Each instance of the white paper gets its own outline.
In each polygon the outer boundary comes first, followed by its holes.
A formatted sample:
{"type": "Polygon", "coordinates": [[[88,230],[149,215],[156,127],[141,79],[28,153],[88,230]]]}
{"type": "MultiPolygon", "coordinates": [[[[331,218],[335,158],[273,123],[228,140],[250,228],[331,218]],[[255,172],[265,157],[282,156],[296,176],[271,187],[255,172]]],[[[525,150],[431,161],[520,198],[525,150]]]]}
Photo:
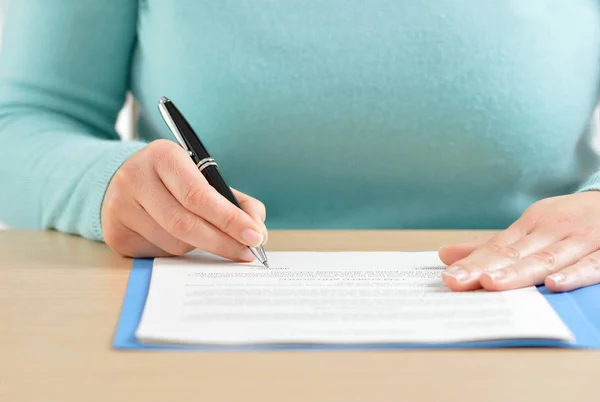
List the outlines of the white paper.
{"type": "Polygon", "coordinates": [[[148,297],[136,335],[141,342],[204,344],[313,343],[437,343],[528,338],[573,341],[573,335],[545,299],[535,287],[503,292],[472,291],[468,292],[454,292],[446,288],[440,276],[444,266],[434,252],[269,252],[270,270],[257,263],[239,264],[202,253],[175,258],[160,258],[155,260],[148,297]]]}

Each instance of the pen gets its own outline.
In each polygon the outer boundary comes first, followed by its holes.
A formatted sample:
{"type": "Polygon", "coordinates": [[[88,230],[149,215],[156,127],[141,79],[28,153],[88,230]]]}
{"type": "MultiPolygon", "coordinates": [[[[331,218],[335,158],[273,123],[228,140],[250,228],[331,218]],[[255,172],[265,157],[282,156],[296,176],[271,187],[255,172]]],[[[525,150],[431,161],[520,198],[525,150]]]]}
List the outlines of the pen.
{"type": "MultiPolygon", "coordinates": [[[[165,97],[161,97],[159,103],[158,108],[167,125],[178,142],[188,154],[211,186],[216,189],[219,193],[239,208],[242,209],[238,201],[233,193],[220,174],[217,162],[212,158],[190,125],[178,109],[171,100],[165,97]]],[[[262,245],[255,247],[249,247],[250,250],[263,265],[268,268],[269,266],[266,254],[262,245]]]]}

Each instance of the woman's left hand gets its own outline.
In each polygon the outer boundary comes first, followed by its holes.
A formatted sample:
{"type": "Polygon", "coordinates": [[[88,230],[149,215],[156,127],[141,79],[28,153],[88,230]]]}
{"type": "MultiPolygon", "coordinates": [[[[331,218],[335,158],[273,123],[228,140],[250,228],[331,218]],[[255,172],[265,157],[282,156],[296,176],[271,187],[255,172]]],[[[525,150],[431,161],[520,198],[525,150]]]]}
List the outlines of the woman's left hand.
{"type": "Polygon", "coordinates": [[[561,292],[600,283],[600,192],[591,191],[543,199],[533,204],[524,212],[520,218],[505,230],[493,235],[478,239],[471,243],[457,244],[444,247],[439,251],[440,258],[448,267],[443,274],[444,281],[450,289],[460,291],[480,289],[494,290],[506,290],[544,284],[552,291],[561,292]]]}

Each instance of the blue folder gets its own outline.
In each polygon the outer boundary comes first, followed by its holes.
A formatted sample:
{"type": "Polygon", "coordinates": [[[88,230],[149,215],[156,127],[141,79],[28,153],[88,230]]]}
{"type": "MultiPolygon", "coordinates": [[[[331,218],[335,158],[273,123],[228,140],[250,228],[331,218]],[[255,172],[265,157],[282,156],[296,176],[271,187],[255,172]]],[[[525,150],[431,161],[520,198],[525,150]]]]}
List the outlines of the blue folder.
{"type": "Polygon", "coordinates": [[[516,347],[544,347],[586,349],[600,349],[600,284],[565,293],[551,293],[543,286],[537,287],[576,337],[574,343],[550,340],[530,339],[434,344],[345,344],[341,345],[307,344],[237,345],[185,345],[143,344],[136,339],[135,333],[143,311],[149,287],[154,259],[134,259],[115,335],[113,339],[113,345],[116,349],[181,350],[239,350],[363,350],[408,349],[462,349],[516,347]]]}

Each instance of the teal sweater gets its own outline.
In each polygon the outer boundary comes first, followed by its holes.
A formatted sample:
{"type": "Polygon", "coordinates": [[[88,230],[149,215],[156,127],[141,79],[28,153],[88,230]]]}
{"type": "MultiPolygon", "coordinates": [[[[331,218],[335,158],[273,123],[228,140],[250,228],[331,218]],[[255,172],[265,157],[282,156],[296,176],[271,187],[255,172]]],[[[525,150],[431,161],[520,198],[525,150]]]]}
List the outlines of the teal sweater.
{"type": "Polygon", "coordinates": [[[183,110],[215,158],[229,184],[262,200],[267,206],[269,228],[502,228],[513,222],[531,203],[546,197],[600,187],[599,162],[591,136],[590,120],[598,98],[600,71],[600,3],[596,0],[440,0],[427,2],[411,0],[291,0],[281,1],[259,0],[20,0],[8,2],[0,63],[0,220],[12,227],[54,229],[102,241],[100,207],[110,178],[123,162],[150,141],[159,138],[173,139],[156,108],[160,95],[169,97],[183,110]],[[140,111],[135,141],[121,141],[115,131],[115,120],[129,90],[136,98],[140,111]]]}

